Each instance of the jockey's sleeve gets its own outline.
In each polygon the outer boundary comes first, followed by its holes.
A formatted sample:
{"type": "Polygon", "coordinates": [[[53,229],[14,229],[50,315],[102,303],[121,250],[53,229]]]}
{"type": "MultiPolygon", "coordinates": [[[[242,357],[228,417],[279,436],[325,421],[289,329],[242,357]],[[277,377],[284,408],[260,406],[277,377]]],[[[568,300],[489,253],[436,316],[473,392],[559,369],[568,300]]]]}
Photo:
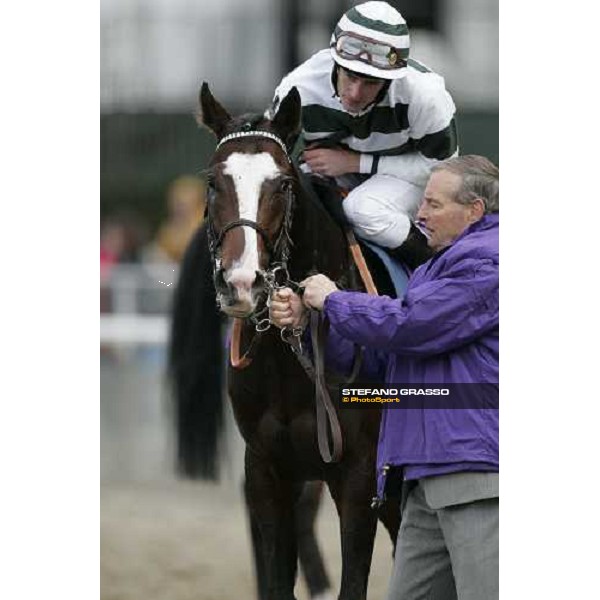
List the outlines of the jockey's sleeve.
{"type": "Polygon", "coordinates": [[[408,120],[410,127],[410,143],[411,151],[397,155],[379,156],[372,155],[374,164],[367,165],[367,160],[361,159],[361,169],[369,167],[370,174],[377,174],[393,175],[420,187],[424,187],[429,177],[431,170],[437,163],[457,154],[458,150],[458,139],[456,125],[454,118],[455,110],[454,102],[448,93],[444,90],[426,99],[413,102],[408,106],[408,120]]]}

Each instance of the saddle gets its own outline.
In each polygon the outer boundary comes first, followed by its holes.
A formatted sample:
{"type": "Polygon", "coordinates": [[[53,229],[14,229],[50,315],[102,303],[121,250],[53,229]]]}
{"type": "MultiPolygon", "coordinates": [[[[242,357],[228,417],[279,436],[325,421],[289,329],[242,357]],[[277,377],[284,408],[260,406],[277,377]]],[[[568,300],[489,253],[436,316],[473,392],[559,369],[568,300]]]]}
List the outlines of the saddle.
{"type": "MultiPolygon", "coordinates": [[[[343,210],[342,203],[344,192],[338,188],[334,180],[325,177],[300,173],[300,180],[306,194],[312,201],[325,210],[345,233],[357,268],[361,271],[361,262],[365,263],[367,271],[366,279],[372,281],[375,289],[374,293],[400,299],[405,292],[411,272],[407,266],[388,253],[385,249],[373,243],[354,236],[352,227],[343,210]]],[[[365,274],[361,274],[365,282],[365,274]]]]}

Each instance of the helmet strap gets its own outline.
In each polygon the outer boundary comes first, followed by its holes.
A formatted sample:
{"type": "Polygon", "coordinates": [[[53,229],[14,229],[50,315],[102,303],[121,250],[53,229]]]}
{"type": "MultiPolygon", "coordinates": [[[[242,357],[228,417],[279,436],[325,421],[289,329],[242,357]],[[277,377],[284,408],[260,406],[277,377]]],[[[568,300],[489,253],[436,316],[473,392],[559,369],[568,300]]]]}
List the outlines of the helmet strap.
{"type": "Polygon", "coordinates": [[[373,104],[378,104],[384,97],[387,93],[391,84],[391,80],[384,80],[384,84],[374,101],[373,104]]]}

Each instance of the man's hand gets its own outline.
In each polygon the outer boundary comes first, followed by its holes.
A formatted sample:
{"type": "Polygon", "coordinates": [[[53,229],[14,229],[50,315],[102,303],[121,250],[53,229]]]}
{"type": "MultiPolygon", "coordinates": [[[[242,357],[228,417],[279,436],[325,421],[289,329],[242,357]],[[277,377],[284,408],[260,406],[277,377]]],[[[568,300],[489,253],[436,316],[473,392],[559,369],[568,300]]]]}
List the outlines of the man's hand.
{"type": "Polygon", "coordinates": [[[331,293],[338,290],[337,285],[323,274],[318,274],[307,278],[299,284],[305,288],[302,300],[305,306],[319,310],[322,310],[326,297],[331,293]]]}
{"type": "Polygon", "coordinates": [[[314,173],[331,177],[335,177],[350,173],[358,173],[360,170],[360,154],[349,150],[317,148],[315,149],[308,149],[303,152],[303,159],[309,166],[314,173]]]}
{"type": "Polygon", "coordinates": [[[280,328],[288,326],[295,328],[304,326],[306,322],[306,309],[302,304],[301,298],[289,288],[283,288],[274,292],[271,297],[270,310],[269,314],[271,322],[280,328]]]}

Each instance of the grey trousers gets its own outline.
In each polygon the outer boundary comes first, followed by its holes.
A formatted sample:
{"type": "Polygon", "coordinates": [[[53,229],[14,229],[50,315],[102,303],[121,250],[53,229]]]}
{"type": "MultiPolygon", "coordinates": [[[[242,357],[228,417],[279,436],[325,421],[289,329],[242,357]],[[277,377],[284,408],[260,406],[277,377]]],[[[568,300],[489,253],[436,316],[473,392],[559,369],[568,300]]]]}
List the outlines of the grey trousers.
{"type": "Polygon", "coordinates": [[[401,525],[397,542],[394,568],[386,600],[487,600],[497,600],[499,595],[498,584],[498,528],[499,524],[497,482],[497,474],[460,474],[459,477],[446,476],[431,479],[433,486],[428,486],[428,480],[420,480],[409,492],[405,499],[401,525]],[[471,496],[471,502],[456,503],[464,499],[465,493],[471,496]],[[449,493],[439,493],[444,488],[449,489],[449,493]]]}

